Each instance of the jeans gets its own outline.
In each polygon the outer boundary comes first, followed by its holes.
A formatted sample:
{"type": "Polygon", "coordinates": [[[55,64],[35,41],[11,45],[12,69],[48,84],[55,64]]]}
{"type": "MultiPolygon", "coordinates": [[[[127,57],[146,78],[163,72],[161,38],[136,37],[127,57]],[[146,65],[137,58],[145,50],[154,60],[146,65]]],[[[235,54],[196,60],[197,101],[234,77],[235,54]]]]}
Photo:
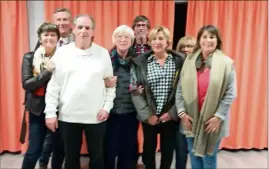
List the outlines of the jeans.
{"type": "Polygon", "coordinates": [[[178,131],[177,130],[176,137],[176,150],[175,148],[176,152],[176,156],[175,160],[176,158],[175,168],[178,169],[186,169],[187,160],[188,154],[187,144],[187,140],[184,134],[183,134],[178,131]]]}
{"type": "Polygon", "coordinates": [[[42,113],[40,116],[35,115],[31,113],[29,113],[29,143],[28,148],[25,154],[22,164],[22,169],[34,169],[37,162],[41,154],[43,147],[44,140],[46,135],[47,129],[45,125],[45,114],[42,113]]]}
{"type": "Polygon", "coordinates": [[[39,160],[40,167],[41,166],[47,166],[52,152],[53,147],[52,140],[52,135],[51,131],[48,130],[47,133],[44,143],[43,147],[43,151],[39,160]]]}
{"type": "Polygon", "coordinates": [[[118,164],[117,169],[136,169],[137,157],[137,139],[138,121],[136,118],[136,113],[122,114],[113,114],[111,113],[107,121],[107,128],[105,146],[105,159],[106,169],[114,169],[115,165],[116,157],[118,157],[117,164],[118,164]]]}
{"type": "Polygon", "coordinates": [[[194,152],[193,154],[192,150],[194,139],[192,138],[187,138],[188,147],[189,155],[190,153],[191,163],[192,169],[216,169],[217,167],[217,155],[220,142],[219,140],[217,143],[215,149],[213,153],[213,155],[205,155],[204,157],[194,156],[194,152]]]}

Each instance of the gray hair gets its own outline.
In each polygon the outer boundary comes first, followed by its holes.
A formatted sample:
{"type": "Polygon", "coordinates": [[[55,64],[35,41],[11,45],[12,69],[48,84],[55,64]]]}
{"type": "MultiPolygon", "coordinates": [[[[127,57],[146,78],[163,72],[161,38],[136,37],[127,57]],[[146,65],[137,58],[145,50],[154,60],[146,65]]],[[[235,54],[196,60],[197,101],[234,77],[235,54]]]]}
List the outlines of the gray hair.
{"type": "Polygon", "coordinates": [[[76,25],[77,24],[77,20],[80,18],[85,17],[89,18],[92,22],[92,28],[90,28],[94,30],[96,25],[94,18],[91,16],[86,14],[82,14],[77,16],[74,18],[74,20],[73,24],[76,25]]]}
{"type": "Polygon", "coordinates": [[[134,32],[132,28],[126,25],[121,25],[117,27],[114,31],[112,35],[112,42],[115,43],[115,40],[118,35],[122,33],[124,33],[128,35],[129,36],[130,36],[132,44],[135,38],[134,32]]]}

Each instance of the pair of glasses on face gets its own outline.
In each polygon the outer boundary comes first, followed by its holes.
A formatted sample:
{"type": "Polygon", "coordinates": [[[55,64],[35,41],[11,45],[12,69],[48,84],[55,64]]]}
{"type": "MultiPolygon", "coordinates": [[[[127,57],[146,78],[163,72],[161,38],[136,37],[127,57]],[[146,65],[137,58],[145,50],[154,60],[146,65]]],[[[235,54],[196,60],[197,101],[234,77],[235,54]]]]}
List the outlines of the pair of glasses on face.
{"type": "Polygon", "coordinates": [[[186,47],[189,48],[193,48],[195,46],[193,45],[184,45],[183,44],[182,49],[186,47]]]}
{"type": "Polygon", "coordinates": [[[136,26],[137,28],[142,27],[146,27],[148,25],[146,24],[136,24],[136,26]]]}

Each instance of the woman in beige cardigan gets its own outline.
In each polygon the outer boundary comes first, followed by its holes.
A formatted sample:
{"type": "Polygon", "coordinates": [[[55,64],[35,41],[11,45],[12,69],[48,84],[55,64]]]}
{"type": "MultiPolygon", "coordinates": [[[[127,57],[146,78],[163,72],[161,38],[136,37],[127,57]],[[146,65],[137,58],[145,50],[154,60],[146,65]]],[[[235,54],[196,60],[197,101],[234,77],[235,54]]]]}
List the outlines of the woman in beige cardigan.
{"type": "Polygon", "coordinates": [[[197,43],[192,54],[187,57],[184,64],[181,72],[180,81],[178,85],[176,96],[176,104],[178,115],[181,120],[181,132],[187,136],[188,149],[191,159],[192,168],[210,168],[212,169],[217,167],[217,155],[218,147],[222,138],[228,135],[229,127],[228,123],[229,119],[229,110],[233,101],[236,96],[236,83],[235,72],[232,59],[225,55],[221,52],[222,43],[219,31],[214,25],[207,25],[200,29],[197,36],[197,43]]]}

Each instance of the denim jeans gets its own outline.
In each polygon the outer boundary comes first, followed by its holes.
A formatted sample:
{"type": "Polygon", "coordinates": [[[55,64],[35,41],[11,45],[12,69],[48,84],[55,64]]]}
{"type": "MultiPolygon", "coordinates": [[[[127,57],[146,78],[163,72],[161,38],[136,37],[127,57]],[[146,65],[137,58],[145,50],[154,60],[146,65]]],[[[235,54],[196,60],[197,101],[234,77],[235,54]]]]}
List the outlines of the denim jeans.
{"type": "Polygon", "coordinates": [[[22,169],[34,169],[37,162],[41,154],[43,147],[44,140],[46,135],[47,129],[45,125],[45,114],[42,113],[40,116],[35,115],[31,113],[29,113],[29,143],[28,148],[24,157],[22,165],[22,169]]]}
{"type": "Polygon", "coordinates": [[[47,166],[51,155],[53,146],[52,143],[52,135],[51,131],[48,130],[47,133],[44,143],[43,147],[43,151],[39,160],[39,164],[42,166],[47,166]]]}
{"type": "Polygon", "coordinates": [[[176,158],[175,169],[186,169],[187,158],[188,156],[187,143],[186,136],[178,131],[177,130],[176,137],[176,146],[175,150],[176,152],[175,156],[176,154],[175,160],[176,158]]]}
{"type": "MultiPolygon", "coordinates": [[[[29,143],[28,148],[24,157],[22,165],[22,169],[34,169],[37,162],[41,155],[43,148],[43,144],[47,133],[47,129],[45,125],[45,114],[43,113],[39,116],[29,113],[29,143]]],[[[52,133],[53,152],[52,163],[52,169],[61,169],[64,158],[64,151],[62,138],[60,134],[60,130],[58,129],[57,128],[56,132],[52,133]]]]}
{"type": "Polygon", "coordinates": [[[215,149],[213,153],[213,155],[205,155],[204,157],[194,156],[194,152],[193,154],[192,150],[194,139],[192,138],[187,138],[188,148],[189,153],[190,155],[191,161],[191,165],[192,169],[216,169],[217,167],[217,155],[220,142],[221,141],[218,141],[215,147],[215,149]]]}

